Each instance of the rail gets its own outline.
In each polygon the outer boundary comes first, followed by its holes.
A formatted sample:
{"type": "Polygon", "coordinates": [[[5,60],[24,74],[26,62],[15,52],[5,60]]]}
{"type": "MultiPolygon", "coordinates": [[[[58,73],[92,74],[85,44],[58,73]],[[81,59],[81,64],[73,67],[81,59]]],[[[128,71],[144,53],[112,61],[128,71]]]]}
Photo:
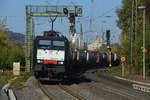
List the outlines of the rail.
{"type": "Polygon", "coordinates": [[[59,87],[66,92],[72,96],[76,98],[78,99],[76,100],[87,100],[85,99],[81,96],[75,93],[70,90],[65,86],[61,84],[59,84],[59,87]]]}
{"type": "Polygon", "coordinates": [[[38,85],[39,87],[42,91],[50,100],[54,100],[54,96],[48,92],[44,85],[42,85],[38,80],[38,85]]]}

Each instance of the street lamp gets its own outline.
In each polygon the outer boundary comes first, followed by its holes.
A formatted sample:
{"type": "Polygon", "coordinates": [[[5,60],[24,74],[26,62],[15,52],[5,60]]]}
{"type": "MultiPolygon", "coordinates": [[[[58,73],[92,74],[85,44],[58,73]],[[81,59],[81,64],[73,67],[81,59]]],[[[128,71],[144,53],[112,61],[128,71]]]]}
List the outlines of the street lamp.
{"type": "MultiPolygon", "coordinates": [[[[139,6],[138,8],[143,10],[143,49],[145,49],[145,25],[146,23],[145,22],[146,16],[145,12],[146,13],[145,11],[146,7],[144,6],[139,6]]],[[[143,52],[143,78],[145,78],[145,52],[143,52]]]]}

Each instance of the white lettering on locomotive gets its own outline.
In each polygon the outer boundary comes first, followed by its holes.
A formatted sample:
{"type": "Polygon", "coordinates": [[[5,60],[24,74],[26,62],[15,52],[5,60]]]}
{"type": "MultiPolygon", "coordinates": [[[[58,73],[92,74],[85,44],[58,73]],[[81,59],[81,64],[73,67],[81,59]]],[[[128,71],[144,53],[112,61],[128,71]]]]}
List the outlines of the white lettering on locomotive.
{"type": "Polygon", "coordinates": [[[60,61],[64,61],[65,55],[65,51],[61,50],[47,50],[41,49],[37,49],[37,59],[42,60],[53,60],[60,61]]]}

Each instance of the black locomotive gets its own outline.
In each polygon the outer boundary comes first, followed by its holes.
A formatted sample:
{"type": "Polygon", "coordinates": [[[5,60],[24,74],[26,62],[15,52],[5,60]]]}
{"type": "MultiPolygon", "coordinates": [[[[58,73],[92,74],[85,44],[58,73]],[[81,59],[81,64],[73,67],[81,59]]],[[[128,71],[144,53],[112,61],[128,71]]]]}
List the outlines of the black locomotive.
{"type": "Polygon", "coordinates": [[[44,36],[37,36],[34,41],[33,58],[33,68],[32,68],[34,75],[38,78],[45,78],[45,77],[50,79],[57,78],[61,78],[67,76],[68,73],[67,73],[69,69],[69,65],[67,59],[68,61],[69,47],[69,43],[66,37],[62,36],[59,36],[56,32],[48,31],[50,32],[45,32],[44,36]]]}

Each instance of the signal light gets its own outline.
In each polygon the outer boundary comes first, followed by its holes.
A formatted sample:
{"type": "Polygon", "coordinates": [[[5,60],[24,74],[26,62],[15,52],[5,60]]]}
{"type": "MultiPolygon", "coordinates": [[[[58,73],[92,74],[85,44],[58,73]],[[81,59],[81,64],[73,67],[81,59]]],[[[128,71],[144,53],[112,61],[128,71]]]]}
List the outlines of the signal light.
{"type": "Polygon", "coordinates": [[[78,11],[79,14],[82,14],[82,8],[79,8],[78,11]]]}
{"type": "Polygon", "coordinates": [[[43,63],[43,61],[41,60],[37,60],[37,63],[43,63]]]}
{"type": "Polygon", "coordinates": [[[63,8],[63,12],[66,16],[68,13],[68,9],[67,8],[63,8]]]}
{"type": "Polygon", "coordinates": [[[147,52],[149,51],[145,48],[142,48],[142,52],[146,53],[147,52]]]}

